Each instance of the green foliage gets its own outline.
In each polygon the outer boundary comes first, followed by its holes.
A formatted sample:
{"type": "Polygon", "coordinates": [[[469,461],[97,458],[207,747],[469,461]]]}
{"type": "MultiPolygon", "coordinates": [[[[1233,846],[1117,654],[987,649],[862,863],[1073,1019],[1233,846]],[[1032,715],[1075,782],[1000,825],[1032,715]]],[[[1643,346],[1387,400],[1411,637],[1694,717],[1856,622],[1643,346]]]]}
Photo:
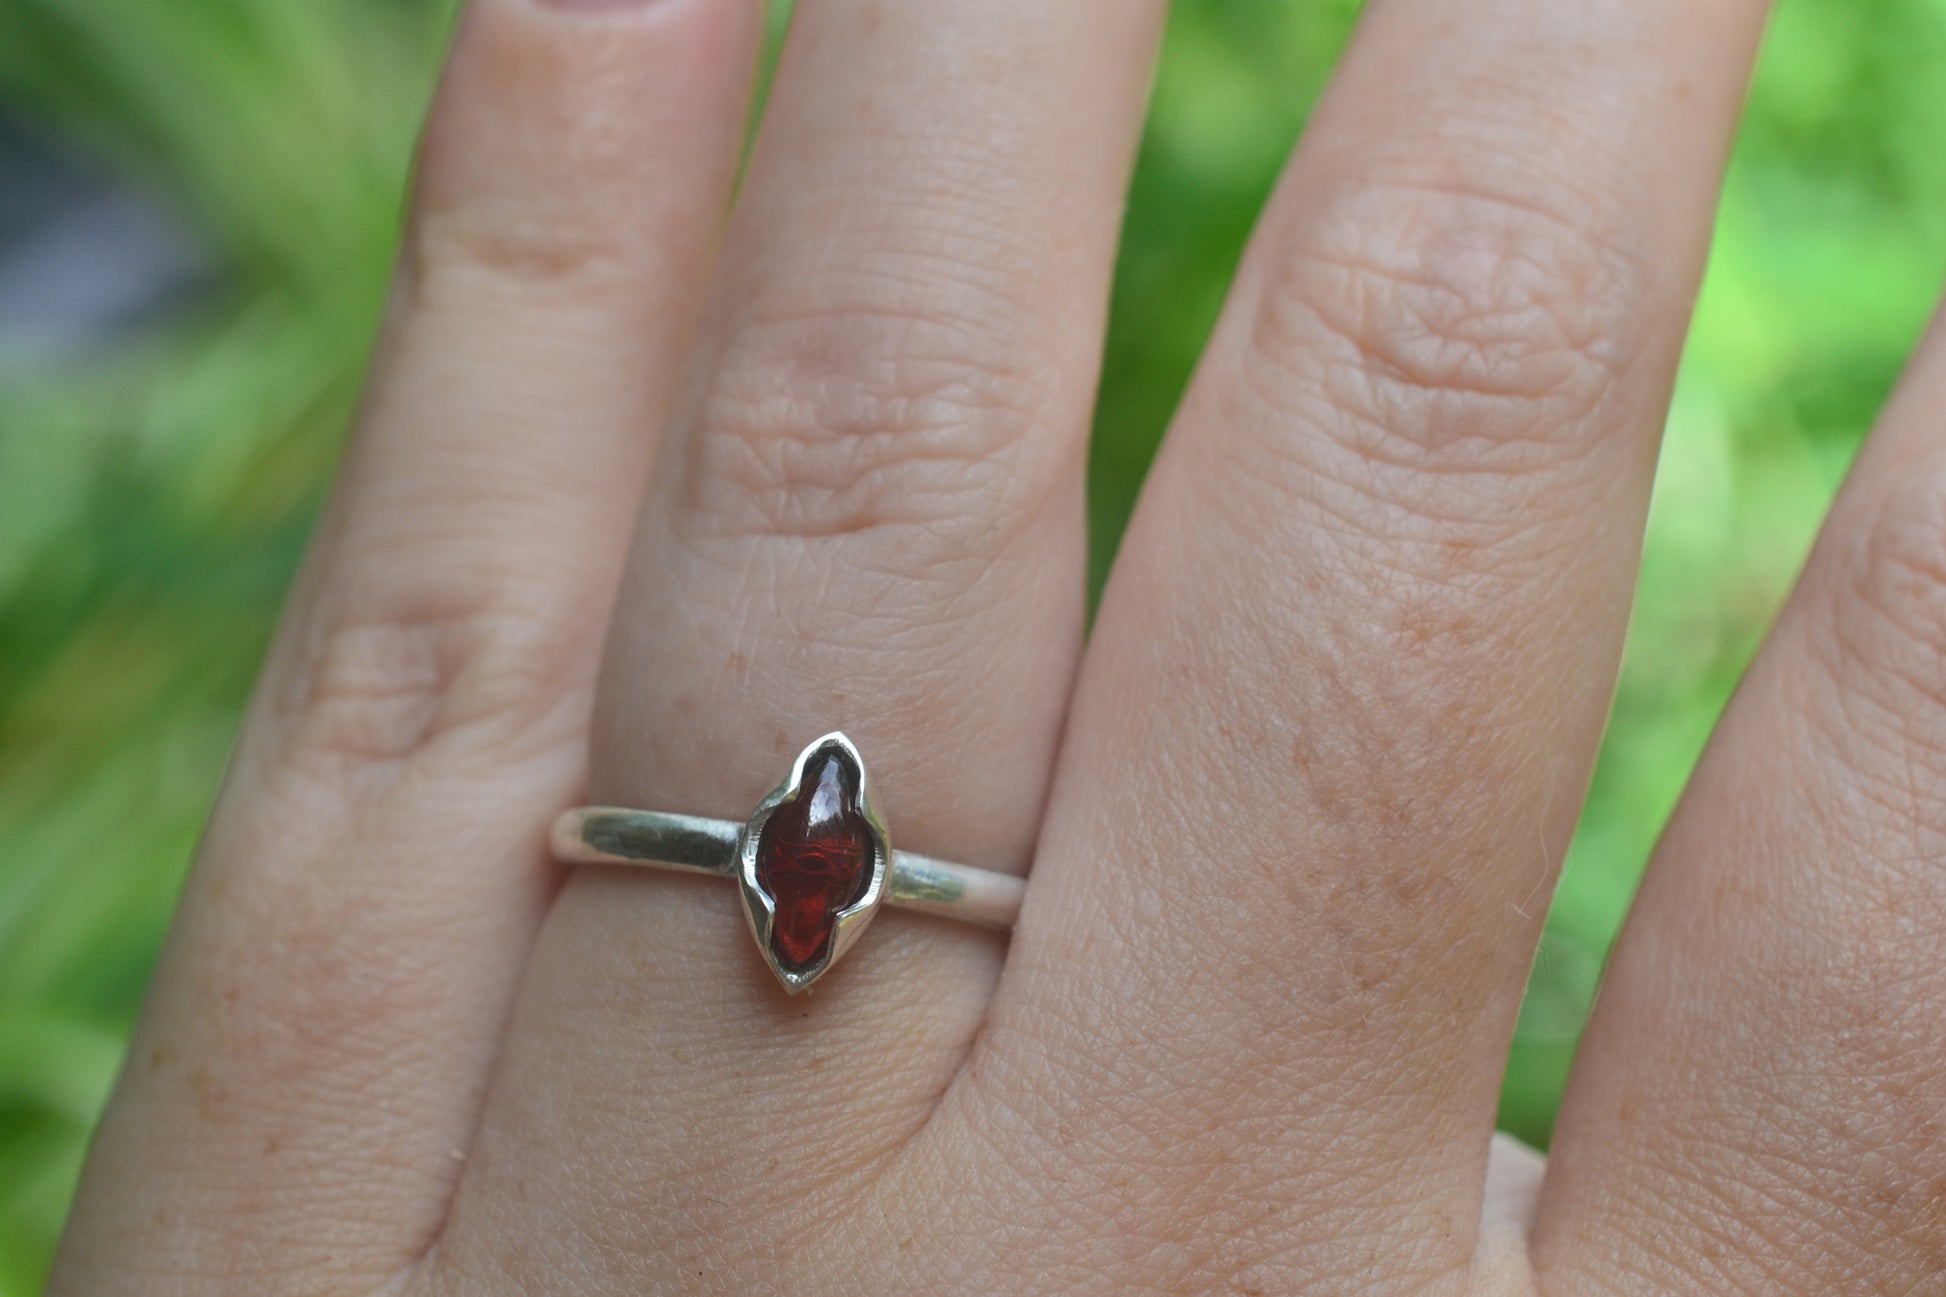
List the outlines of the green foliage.
{"type": "MultiPolygon", "coordinates": [[[[429,87],[445,17],[440,0],[0,0],[0,107],[160,198],[207,251],[219,275],[212,291],[111,353],[5,380],[0,390],[0,1297],[36,1293],[92,1120],[105,1093],[251,677],[346,422],[383,292],[412,136],[429,87]]],[[[1721,704],[1783,594],[1835,483],[1927,313],[1946,238],[1945,80],[1937,76],[1946,23],[1940,0],[1785,0],[1726,192],[1726,216],[1674,408],[1617,711],[1522,1016],[1501,1114],[1508,1127],[1543,1141],[1598,971],[1648,851],[1721,704]]],[[[1354,14],[1353,0],[1190,0],[1174,18],[1131,202],[1093,463],[1098,579],[1260,202],[1354,14]]]]}

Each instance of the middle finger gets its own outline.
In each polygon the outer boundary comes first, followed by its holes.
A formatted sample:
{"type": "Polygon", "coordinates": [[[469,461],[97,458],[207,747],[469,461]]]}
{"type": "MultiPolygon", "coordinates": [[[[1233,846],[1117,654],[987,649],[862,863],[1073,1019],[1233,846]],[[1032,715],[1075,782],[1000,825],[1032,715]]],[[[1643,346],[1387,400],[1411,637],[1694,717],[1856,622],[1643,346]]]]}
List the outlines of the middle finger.
{"type": "Polygon", "coordinates": [[[1124,1227],[1145,1237],[1223,1240],[1138,1253],[1280,1289],[1449,1291],[1473,1251],[1500,1068],[1555,866],[1570,834],[1612,685],[1659,432],[1729,136],[1764,9],[1760,0],[1375,0],[1267,215],[1118,560],[1084,667],[1012,967],[967,1076],[1035,1079],[1026,1097],[984,1083],[962,1087],[958,1114],[1068,1197],[1144,1175],[1124,1227]]]}

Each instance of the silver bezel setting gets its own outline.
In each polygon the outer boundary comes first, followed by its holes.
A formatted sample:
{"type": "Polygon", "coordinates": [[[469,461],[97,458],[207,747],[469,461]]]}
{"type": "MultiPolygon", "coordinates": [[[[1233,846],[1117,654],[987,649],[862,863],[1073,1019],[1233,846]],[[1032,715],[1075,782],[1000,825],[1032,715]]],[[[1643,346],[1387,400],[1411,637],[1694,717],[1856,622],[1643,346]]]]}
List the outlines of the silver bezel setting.
{"type": "Polygon", "coordinates": [[[874,803],[868,770],[854,743],[843,732],[832,732],[813,741],[798,754],[787,778],[765,797],[739,830],[736,849],[739,884],[747,920],[763,959],[787,992],[794,995],[809,988],[837,962],[865,930],[884,899],[893,855],[887,831],[874,803]],[[867,822],[873,847],[871,881],[859,900],[836,915],[831,939],[823,959],[806,970],[794,971],[783,967],[774,956],[770,941],[775,912],[773,899],[762,889],[756,877],[757,851],[763,829],[774,811],[801,792],[805,767],[814,756],[829,749],[838,749],[857,772],[859,808],[867,822]]]}

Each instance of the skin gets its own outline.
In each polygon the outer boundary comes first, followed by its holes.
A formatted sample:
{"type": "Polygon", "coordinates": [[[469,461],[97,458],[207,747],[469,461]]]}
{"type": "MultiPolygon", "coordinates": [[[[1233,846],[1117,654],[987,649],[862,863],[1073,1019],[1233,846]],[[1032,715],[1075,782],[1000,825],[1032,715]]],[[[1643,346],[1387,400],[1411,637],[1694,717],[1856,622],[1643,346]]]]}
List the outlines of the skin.
{"type": "Polygon", "coordinates": [[[287,613],[85,1177],[49,1290],[55,1297],[671,1293],[1623,1295],[1930,1292],[1946,1271],[1946,797],[1946,355],[1926,340],[1668,832],[1609,974],[1548,1163],[1492,1137],[1495,1089],[1547,894],[1578,810],[1616,669],[1660,427],[1763,9],[1758,0],[1374,0],[1255,237],[1083,643],[1083,460],[1113,243],[1161,13],[1158,0],[803,0],[745,178],[730,198],[760,12],[753,0],[474,0],[429,126],[394,311],[358,432],[287,613]],[[747,944],[733,889],[691,878],[555,868],[541,847],[552,814],[584,799],[742,817],[805,740],[836,727],[859,740],[901,846],[1033,875],[1013,940],[891,912],[814,994],[786,999],[747,944]]]}

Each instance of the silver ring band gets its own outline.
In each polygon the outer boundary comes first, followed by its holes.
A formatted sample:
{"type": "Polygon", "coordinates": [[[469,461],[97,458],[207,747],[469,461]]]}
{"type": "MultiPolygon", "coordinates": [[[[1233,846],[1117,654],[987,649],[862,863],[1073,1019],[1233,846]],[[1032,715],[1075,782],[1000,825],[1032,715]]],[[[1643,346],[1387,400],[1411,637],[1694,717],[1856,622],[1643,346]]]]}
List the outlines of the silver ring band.
{"type": "Polygon", "coordinates": [[[736,880],[749,927],[764,960],[788,992],[807,990],[852,946],[881,906],[890,905],[1004,930],[1012,927],[1021,908],[1025,881],[1013,876],[892,849],[862,758],[849,736],[834,731],[800,751],[787,777],[741,822],[654,811],[596,806],[567,810],[551,826],[551,847],[557,858],[567,863],[643,866],[736,880]]]}
{"type": "MultiPolygon", "coordinates": [[[[551,853],[565,863],[634,866],[731,879],[738,877],[738,842],[745,826],[728,820],[622,808],[591,806],[566,811],[555,820],[551,835],[551,853]]],[[[1026,883],[1018,877],[895,849],[892,856],[884,904],[1000,930],[1012,929],[1018,915],[1026,883]]]]}

